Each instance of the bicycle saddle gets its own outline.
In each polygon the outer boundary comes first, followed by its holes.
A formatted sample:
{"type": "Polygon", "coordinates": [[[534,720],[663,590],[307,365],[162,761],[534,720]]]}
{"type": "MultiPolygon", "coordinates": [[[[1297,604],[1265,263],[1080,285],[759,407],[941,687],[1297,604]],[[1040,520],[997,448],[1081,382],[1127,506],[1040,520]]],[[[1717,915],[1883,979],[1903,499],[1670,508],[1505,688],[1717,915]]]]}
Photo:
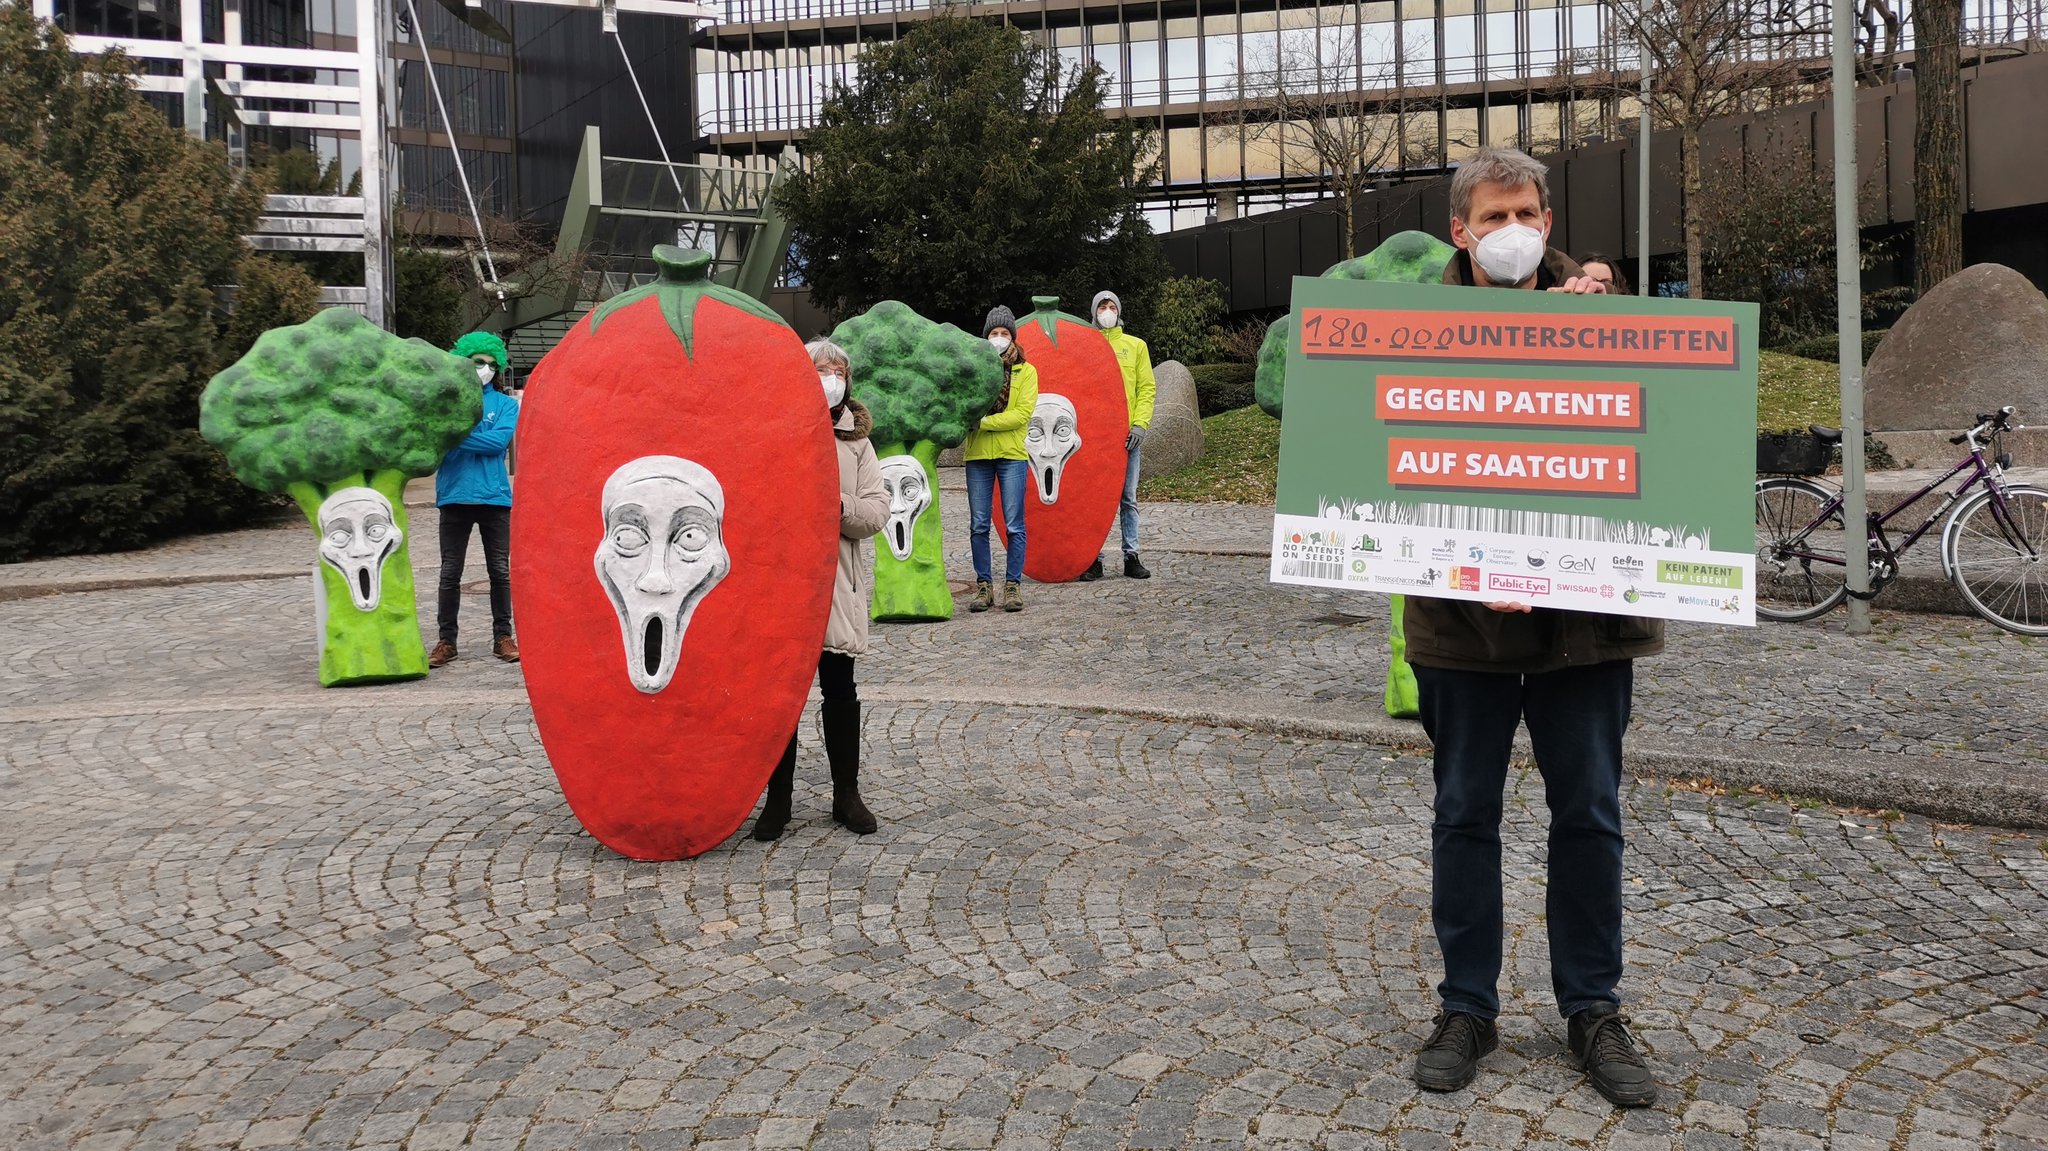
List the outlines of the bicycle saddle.
{"type": "Polygon", "coordinates": [[[1815,439],[1824,444],[1838,444],[1842,441],[1843,435],[1840,429],[1817,424],[1813,424],[1808,426],[1815,439]]]}

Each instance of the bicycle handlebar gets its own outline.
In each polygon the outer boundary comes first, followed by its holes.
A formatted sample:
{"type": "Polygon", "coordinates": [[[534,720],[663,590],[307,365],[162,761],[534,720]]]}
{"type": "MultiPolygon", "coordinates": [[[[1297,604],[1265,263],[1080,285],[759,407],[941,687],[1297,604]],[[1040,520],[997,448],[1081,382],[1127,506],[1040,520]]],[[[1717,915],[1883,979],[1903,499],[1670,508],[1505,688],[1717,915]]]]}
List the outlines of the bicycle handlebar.
{"type": "Polygon", "coordinates": [[[1980,413],[1977,417],[1977,425],[1971,429],[1951,437],[1949,443],[1956,445],[1972,443],[1979,437],[1988,433],[1998,433],[2010,430],[2009,421],[2015,410],[2012,405],[2002,407],[1997,413],[1980,413]]]}

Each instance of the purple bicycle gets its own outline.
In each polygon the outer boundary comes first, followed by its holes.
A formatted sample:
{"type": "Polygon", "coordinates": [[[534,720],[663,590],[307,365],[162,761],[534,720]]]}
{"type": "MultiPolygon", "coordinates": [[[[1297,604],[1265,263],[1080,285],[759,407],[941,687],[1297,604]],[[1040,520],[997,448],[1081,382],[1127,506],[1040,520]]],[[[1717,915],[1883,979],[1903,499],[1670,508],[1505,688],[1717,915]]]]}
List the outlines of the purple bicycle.
{"type": "MultiPolygon", "coordinates": [[[[2048,635],[2048,489],[2003,481],[2011,456],[2002,449],[2002,433],[2018,428],[2010,423],[2014,409],[1979,416],[1978,425],[1950,439],[1969,452],[1944,475],[1886,513],[1870,513],[1866,542],[1872,597],[1898,575],[1898,558],[1942,520],[1940,555],[1944,572],[1967,603],[1981,616],[2007,630],[2026,635],[2048,635]],[[1923,521],[1895,542],[1887,528],[1912,507],[1958,477],[1963,479],[1923,521]]],[[[1843,501],[1839,491],[1802,476],[1774,475],[1756,483],[1757,615],[1779,621],[1804,621],[1829,612],[1848,597],[1843,501]]],[[[1843,436],[1839,430],[1815,425],[1799,441],[1806,459],[1824,463],[1843,436]]],[[[1767,464],[1760,450],[1760,470],[1805,471],[1804,467],[1767,464]]]]}

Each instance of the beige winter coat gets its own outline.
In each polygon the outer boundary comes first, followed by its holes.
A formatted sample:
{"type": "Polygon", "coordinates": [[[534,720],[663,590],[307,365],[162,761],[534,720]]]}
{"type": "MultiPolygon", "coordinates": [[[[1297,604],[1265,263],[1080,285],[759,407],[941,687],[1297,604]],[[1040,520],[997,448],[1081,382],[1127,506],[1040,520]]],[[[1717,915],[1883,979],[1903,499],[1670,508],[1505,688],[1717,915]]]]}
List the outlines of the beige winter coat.
{"type": "Polygon", "coordinates": [[[871,590],[865,579],[861,543],[879,532],[887,520],[888,504],[875,453],[868,438],[873,423],[867,410],[858,401],[849,399],[836,426],[841,502],[837,573],[824,648],[831,651],[857,657],[866,654],[871,590]]]}

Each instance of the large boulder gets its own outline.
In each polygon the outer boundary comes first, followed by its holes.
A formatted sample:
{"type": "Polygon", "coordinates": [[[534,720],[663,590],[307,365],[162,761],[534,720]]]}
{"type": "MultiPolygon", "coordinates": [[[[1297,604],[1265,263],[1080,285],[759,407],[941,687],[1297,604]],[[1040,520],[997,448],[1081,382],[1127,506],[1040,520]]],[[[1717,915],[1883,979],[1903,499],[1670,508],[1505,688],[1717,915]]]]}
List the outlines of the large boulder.
{"type": "Polygon", "coordinates": [[[1154,373],[1157,387],[1153,417],[1143,450],[1143,474],[1163,475],[1198,462],[1203,454],[1204,442],[1196,387],[1191,371],[1178,361],[1167,361],[1156,366],[1154,373]]]}
{"type": "Polygon", "coordinates": [[[2013,404],[2024,422],[2048,421],[2048,298],[2023,275],[2000,264],[1977,264],[1943,281],[1908,309],[1881,342],[1866,368],[1866,423],[1872,432],[1930,430],[1950,433],[1971,426],[1976,415],[2013,404]]]}

